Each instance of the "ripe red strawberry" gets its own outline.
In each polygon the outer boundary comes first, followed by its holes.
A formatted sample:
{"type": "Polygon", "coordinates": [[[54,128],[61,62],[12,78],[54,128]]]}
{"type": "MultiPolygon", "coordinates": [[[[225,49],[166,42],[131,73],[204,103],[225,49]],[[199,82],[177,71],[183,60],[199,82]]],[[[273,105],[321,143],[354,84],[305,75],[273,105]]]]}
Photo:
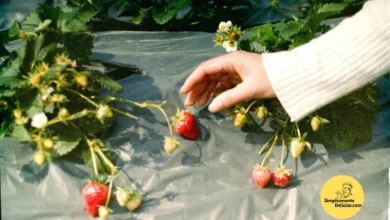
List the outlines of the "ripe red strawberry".
{"type": "Polygon", "coordinates": [[[267,167],[257,165],[253,167],[252,173],[252,177],[258,187],[263,188],[267,185],[271,178],[271,172],[269,168],[267,167]]]}
{"type": "Polygon", "coordinates": [[[282,166],[283,167],[279,167],[272,173],[272,177],[275,185],[281,187],[285,187],[289,184],[292,174],[291,169],[286,169],[282,166]]]}
{"type": "Polygon", "coordinates": [[[196,139],[199,135],[200,131],[197,125],[195,118],[190,112],[182,110],[179,110],[176,114],[172,119],[173,120],[172,125],[175,131],[180,135],[187,138],[192,139],[196,139]]]}
{"type": "Polygon", "coordinates": [[[82,190],[82,196],[84,200],[86,208],[86,212],[91,216],[95,216],[98,214],[100,206],[104,206],[106,202],[108,195],[108,186],[97,182],[90,182],[84,186],[82,190]]]}

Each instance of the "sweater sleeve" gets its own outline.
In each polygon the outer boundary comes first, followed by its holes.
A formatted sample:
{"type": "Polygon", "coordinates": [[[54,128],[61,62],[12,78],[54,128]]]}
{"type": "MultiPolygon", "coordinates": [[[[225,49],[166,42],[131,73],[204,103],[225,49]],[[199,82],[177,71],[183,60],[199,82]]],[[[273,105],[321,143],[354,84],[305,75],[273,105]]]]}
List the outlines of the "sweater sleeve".
{"type": "Polygon", "coordinates": [[[335,100],[359,88],[381,76],[390,70],[390,19],[389,0],[372,0],[365,3],[361,11],[349,18],[343,20],[340,24],[330,31],[306,44],[296,48],[291,51],[263,54],[263,65],[276,95],[289,115],[292,121],[298,121],[310,113],[335,100]]]}

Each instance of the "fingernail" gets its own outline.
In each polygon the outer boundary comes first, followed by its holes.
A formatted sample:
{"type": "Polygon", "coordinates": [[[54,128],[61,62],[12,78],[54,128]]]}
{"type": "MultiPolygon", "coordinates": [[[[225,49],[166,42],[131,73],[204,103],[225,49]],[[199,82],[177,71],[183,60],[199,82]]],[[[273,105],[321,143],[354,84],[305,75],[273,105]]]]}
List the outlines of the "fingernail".
{"type": "Polygon", "coordinates": [[[208,108],[210,112],[214,112],[218,111],[218,110],[221,106],[221,102],[218,100],[214,100],[209,106],[208,108]]]}

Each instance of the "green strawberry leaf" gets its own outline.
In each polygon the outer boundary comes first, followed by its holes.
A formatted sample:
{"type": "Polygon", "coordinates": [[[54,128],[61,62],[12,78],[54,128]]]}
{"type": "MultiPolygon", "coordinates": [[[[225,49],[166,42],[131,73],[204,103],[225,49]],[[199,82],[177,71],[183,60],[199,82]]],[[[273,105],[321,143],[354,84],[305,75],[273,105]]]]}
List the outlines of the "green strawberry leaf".
{"type": "Polygon", "coordinates": [[[102,86],[108,90],[114,92],[119,92],[123,91],[123,89],[122,85],[115,81],[109,77],[100,73],[101,72],[94,71],[90,76],[93,80],[97,82],[102,86]]]}
{"type": "Polygon", "coordinates": [[[28,141],[30,140],[30,136],[28,131],[27,130],[24,126],[16,125],[15,127],[14,125],[13,131],[12,129],[11,136],[12,136],[16,138],[20,141],[28,141]]]}
{"type": "Polygon", "coordinates": [[[162,11],[154,10],[153,13],[154,20],[159,24],[161,25],[166,23],[174,17],[177,13],[178,9],[177,8],[173,8],[166,11],[164,10],[162,11]]]}
{"type": "Polygon", "coordinates": [[[56,128],[57,131],[61,127],[68,132],[57,132],[57,133],[58,140],[57,138],[54,148],[60,156],[66,155],[78,146],[82,138],[83,131],[82,133],[82,131],[78,129],[73,127],[71,128],[63,125],[56,128]]]}
{"type": "Polygon", "coordinates": [[[86,33],[66,33],[68,34],[64,34],[64,47],[67,52],[67,53],[72,60],[77,60],[78,63],[84,64],[89,62],[89,57],[92,53],[93,43],[93,38],[90,34],[86,33]]]}
{"type": "Polygon", "coordinates": [[[6,97],[10,97],[14,96],[17,92],[16,90],[8,89],[0,88],[0,98],[6,97]]]}
{"type": "Polygon", "coordinates": [[[360,93],[364,93],[364,88],[334,102],[319,110],[319,114],[323,117],[328,119],[331,123],[324,124],[317,132],[324,141],[326,145],[342,150],[352,149],[357,143],[368,143],[371,139],[371,131],[372,125],[375,119],[375,113],[377,108],[376,103],[371,103],[372,107],[368,108],[364,105],[358,102],[356,102],[354,97],[360,96],[360,93]]]}
{"type": "Polygon", "coordinates": [[[15,21],[9,29],[8,32],[8,39],[11,40],[18,38],[20,31],[20,27],[21,29],[20,23],[17,21],[15,21]]]}
{"type": "Polygon", "coordinates": [[[21,31],[28,32],[34,32],[35,30],[39,25],[42,21],[40,17],[38,11],[39,11],[39,7],[38,9],[29,14],[22,23],[21,30],[21,31]]]}

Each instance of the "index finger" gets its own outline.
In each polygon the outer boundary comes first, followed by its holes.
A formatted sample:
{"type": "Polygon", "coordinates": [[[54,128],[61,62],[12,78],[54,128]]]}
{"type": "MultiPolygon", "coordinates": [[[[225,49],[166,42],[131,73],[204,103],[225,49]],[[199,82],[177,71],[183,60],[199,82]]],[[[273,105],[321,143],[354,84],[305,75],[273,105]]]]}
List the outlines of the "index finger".
{"type": "Polygon", "coordinates": [[[191,91],[197,84],[201,82],[209,75],[217,74],[221,74],[225,72],[228,72],[230,68],[231,70],[228,60],[228,54],[213,58],[202,63],[198,66],[186,80],[182,87],[181,86],[180,92],[185,94],[191,91]]]}

